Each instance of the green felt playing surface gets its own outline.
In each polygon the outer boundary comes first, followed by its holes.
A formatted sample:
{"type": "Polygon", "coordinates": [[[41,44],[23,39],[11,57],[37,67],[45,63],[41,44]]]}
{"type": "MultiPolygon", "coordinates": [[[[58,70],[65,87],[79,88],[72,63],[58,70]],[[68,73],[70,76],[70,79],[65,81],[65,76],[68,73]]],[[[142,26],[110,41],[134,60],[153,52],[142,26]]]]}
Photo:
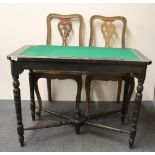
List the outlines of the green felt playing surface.
{"type": "Polygon", "coordinates": [[[104,58],[112,59],[116,59],[133,60],[139,60],[139,58],[133,51],[129,49],[119,48],[112,48],[94,47],[86,47],[68,46],[50,46],[41,45],[37,46],[32,46],[26,49],[20,53],[20,55],[33,56],[39,56],[56,57],[64,57],[69,58],[73,57],[80,58],[101,58],[106,59],[104,58]]]}

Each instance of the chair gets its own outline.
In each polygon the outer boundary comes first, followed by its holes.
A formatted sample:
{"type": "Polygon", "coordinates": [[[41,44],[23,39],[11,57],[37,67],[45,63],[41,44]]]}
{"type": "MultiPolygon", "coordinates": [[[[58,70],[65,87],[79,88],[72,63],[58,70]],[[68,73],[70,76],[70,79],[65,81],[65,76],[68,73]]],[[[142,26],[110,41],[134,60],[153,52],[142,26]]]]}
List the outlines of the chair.
{"type": "MultiPolygon", "coordinates": [[[[106,48],[111,47],[113,43],[113,38],[116,33],[117,27],[115,26],[119,26],[120,29],[121,27],[121,36],[120,40],[121,44],[121,48],[125,48],[125,34],[127,25],[127,21],[125,17],[119,16],[111,17],[107,17],[99,15],[95,15],[90,18],[90,35],[89,46],[93,46],[93,44],[95,41],[95,22],[100,21],[100,24],[97,25],[100,26],[100,29],[102,33],[106,48]],[[119,24],[122,23],[121,25],[119,24]]],[[[89,72],[86,78],[85,84],[86,94],[87,109],[86,113],[87,117],[89,115],[90,107],[90,91],[91,83],[93,80],[112,81],[118,81],[117,101],[118,104],[120,101],[120,97],[122,84],[122,80],[126,80],[125,76],[121,74],[103,74],[89,74],[89,72]]],[[[130,80],[130,88],[128,92],[128,101],[129,101],[132,95],[134,87],[134,80],[132,77],[130,80]]],[[[129,105],[124,105],[123,108],[124,115],[126,113],[128,106],[129,105]]],[[[122,121],[124,121],[124,118],[122,118],[122,121]]],[[[124,99],[125,101],[125,97],[124,95],[124,99]]]]}
{"type": "MultiPolygon", "coordinates": [[[[58,24],[57,27],[62,40],[62,46],[67,46],[68,44],[69,39],[70,35],[72,35],[75,33],[71,33],[73,30],[73,25],[72,25],[74,21],[79,23],[78,26],[79,27],[78,32],[78,46],[82,46],[83,44],[83,18],[82,16],[78,14],[74,14],[66,15],[56,14],[52,13],[47,16],[47,40],[46,45],[50,45],[52,41],[52,23],[53,19],[54,21],[56,20],[58,24]]],[[[51,80],[54,79],[64,80],[65,79],[71,79],[76,81],[77,82],[77,86],[76,105],[76,109],[81,99],[82,80],[82,74],[78,72],[70,71],[55,71],[49,70],[39,71],[35,70],[37,71],[33,71],[34,83],[34,87],[38,101],[39,107],[36,113],[39,117],[41,114],[42,106],[42,102],[38,87],[38,80],[41,78],[43,78],[47,79],[47,85],[48,97],[48,101],[51,102],[52,101],[51,94],[51,80]]]]}

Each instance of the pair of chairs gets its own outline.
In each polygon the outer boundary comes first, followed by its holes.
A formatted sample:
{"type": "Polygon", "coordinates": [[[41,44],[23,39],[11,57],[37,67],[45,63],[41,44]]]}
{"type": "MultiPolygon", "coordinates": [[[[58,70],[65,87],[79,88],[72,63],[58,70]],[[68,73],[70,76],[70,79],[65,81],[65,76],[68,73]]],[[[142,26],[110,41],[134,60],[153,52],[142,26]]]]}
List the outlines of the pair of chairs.
{"type": "MultiPolygon", "coordinates": [[[[74,33],[73,28],[73,21],[78,22],[78,27],[79,25],[78,32],[78,46],[83,46],[83,37],[84,21],[82,16],[78,14],[63,15],[57,14],[49,14],[47,17],[47,40],[46,45],[51,45],[52,43],[52,24],[51,24],[54,19],[58,19],[58,23],[57,27],[60,35],[62,39],[62,46],[67,46],[69,41],[69,40],[74,33]]],[[[115,22],[116,24],[118,20],[122,23],[121,28],[122,28],[120,41],[121,39],[121,48],[125,48],[125,34],[127,25],[127,21],[125,17],[119,16],[112,17],[108,17],[97,15],[95,15],[90,18],[90,35],[89,46],[93,46],[95,42],[95,23],[98,19],[99,20],[101,21],[100,25],[100,29],[102,34],[105,45],[107,48],[112,46],[113,41],[113,37],[116,33],[116,27],[115,22]]],[[[71,79],[75,81],[76,81],[77,85],[76,106],[77,109],[81,99],[82,81],[82,74],[79,72],[69,71],[39,71],[35,70],[33,73],[35,90],[39,105],[39,109],[36,114],[40,115],[42,107],[42,102],[38,87],[38,79],[43,78],[47,79],[48,102],[52,102],[51,93],[51,80],[53,79],[57,79],[61,80],[66,79],[71,79]]],[[[87,108],[86,113],[87,117],[89,115],[90,103],[89,105],[90,99],[90,93],[91,81],[94,80],[100,80],[107,81],[109,80],[114,81],[118,81],[118,85],[117,100],[118,104],[120,101],[120,96],[121,92],[122,82],[125,78],[124,75],[120,74],[108,74],[104,75],[100,74],[95,75],[97,74],[88,73],[86,76],[85,84],[86,96],[87,108]]],[[[130,83],[130,88],[128,94],[128,100],[130,100],[134,87],[134,80],[132,79],[130,83]]]]}

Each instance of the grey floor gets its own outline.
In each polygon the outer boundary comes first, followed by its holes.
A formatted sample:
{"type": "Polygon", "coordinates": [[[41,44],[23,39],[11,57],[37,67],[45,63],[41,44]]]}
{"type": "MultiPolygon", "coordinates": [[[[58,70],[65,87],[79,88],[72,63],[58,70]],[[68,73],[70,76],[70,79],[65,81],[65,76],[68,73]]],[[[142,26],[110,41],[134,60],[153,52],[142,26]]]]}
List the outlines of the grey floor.
{"type": "MultiPolygon", "coordinates": [[[[69,151],[76,152],[94,151],[107,152],[105,151],[111,152],[145,151],[155,151],[155,108],[151,102],[143,102],[140,114],[137,135],[135,141],[134,149],[130,150],[128,147],[128,134],[121,133],[110,131],[105,129],[101,129],[85,126],[81,128],[81,135],[76,135],[73,127],[69,125],[60,127],[44,129],[29,131],[25,131],[25,147],[20,147],[18,141],[16,130],[16,118],[14,106],[13,101],[1,100],[0,103],[0,151],[14,152],[23,151],[23,152],[30,151],[40,151],[71,152],[69,151]]],[[[41,118],[37,118],[36,122],[32,122],[29,107],[29,101],[23,101],[22,103],[23,117],[24,127],[29,126],[33,124],[38,124],[49,121],[58,119],[48,114],[43,113],[41,118]]],[[[116,127],[125,128],[130,129],[130,122],[133,105],[131,102],[130,107],[130,112],[129,112],[127,121],[123,126],[120,122],[120,113],[118,113],[103,117],[97,120],[99,122],[116,127]]],[[[44,107],[54,109],[61,112],[73,114],[72,113],[74,109],[74,104],[70,102],[56,102],[52,103],[44,102],[44,107]]],[[[94,112],[102,109],[102,111],[107,111],[113,108],[118,109],[120,106],[113,103],[95,103],[91,105],[94,112]]]]}

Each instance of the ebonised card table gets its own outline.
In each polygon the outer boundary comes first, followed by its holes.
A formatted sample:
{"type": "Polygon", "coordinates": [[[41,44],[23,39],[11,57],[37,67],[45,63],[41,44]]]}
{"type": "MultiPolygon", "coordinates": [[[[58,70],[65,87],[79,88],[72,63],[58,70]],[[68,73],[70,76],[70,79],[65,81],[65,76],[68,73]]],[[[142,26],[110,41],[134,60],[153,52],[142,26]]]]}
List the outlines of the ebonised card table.
{"type": "Polygon", "coordinates": [[[83,47],[69,46],[65,47],[59,46],[33,45],[31,46],[25,46],[19,49],[6,57],[11,61],[11,72],[13,80],[13,90],[15,107],[16,111],[17,121],[17,131],[19,138],[20,145],[24,147],[24,130],[44,128],[53,127],[70,124],[75,126],[76,132],[79,133],[79,130],[82,125],[88,125],[101,128],[112,129],[120,132],[129,133],[129,147],[132,148],[133,146],[136,133],[138,118],[141,104],[143,87],[146,75],[147,65],[151,64],[151,60],[150,60],[141,53],[134,49],[120,48],[89,47],[83,47]],[[136,94],[133,114],[132,119],[131,127],[130,131],[126,131],[119,129],[114,129],[114,128],[88,121],[97,116],[84,117],[80,112],[80,108],[76,109],[75,117],[71,117],[63,115],[53,111],[43,110],[48,112],[52,114],[67,120],[68,121],[62,121],[51,124],[48,124],[44,126],[35,126],[27,128],[24,128],[22,121],[21,100],[19,84],[20,85],[19,79],[19,75],[25,70],[30,70],[30,104],[32,117],[35,121],[35,104],[34,95],[33,74],[33,70],[50,70],[77,71],[83,74],[91,73],[100,74],[100,73],[105,74],[109,73],[118,74],[120,73],[130,77],[134,77],[138,79],[137,91],[136,94]]]}

